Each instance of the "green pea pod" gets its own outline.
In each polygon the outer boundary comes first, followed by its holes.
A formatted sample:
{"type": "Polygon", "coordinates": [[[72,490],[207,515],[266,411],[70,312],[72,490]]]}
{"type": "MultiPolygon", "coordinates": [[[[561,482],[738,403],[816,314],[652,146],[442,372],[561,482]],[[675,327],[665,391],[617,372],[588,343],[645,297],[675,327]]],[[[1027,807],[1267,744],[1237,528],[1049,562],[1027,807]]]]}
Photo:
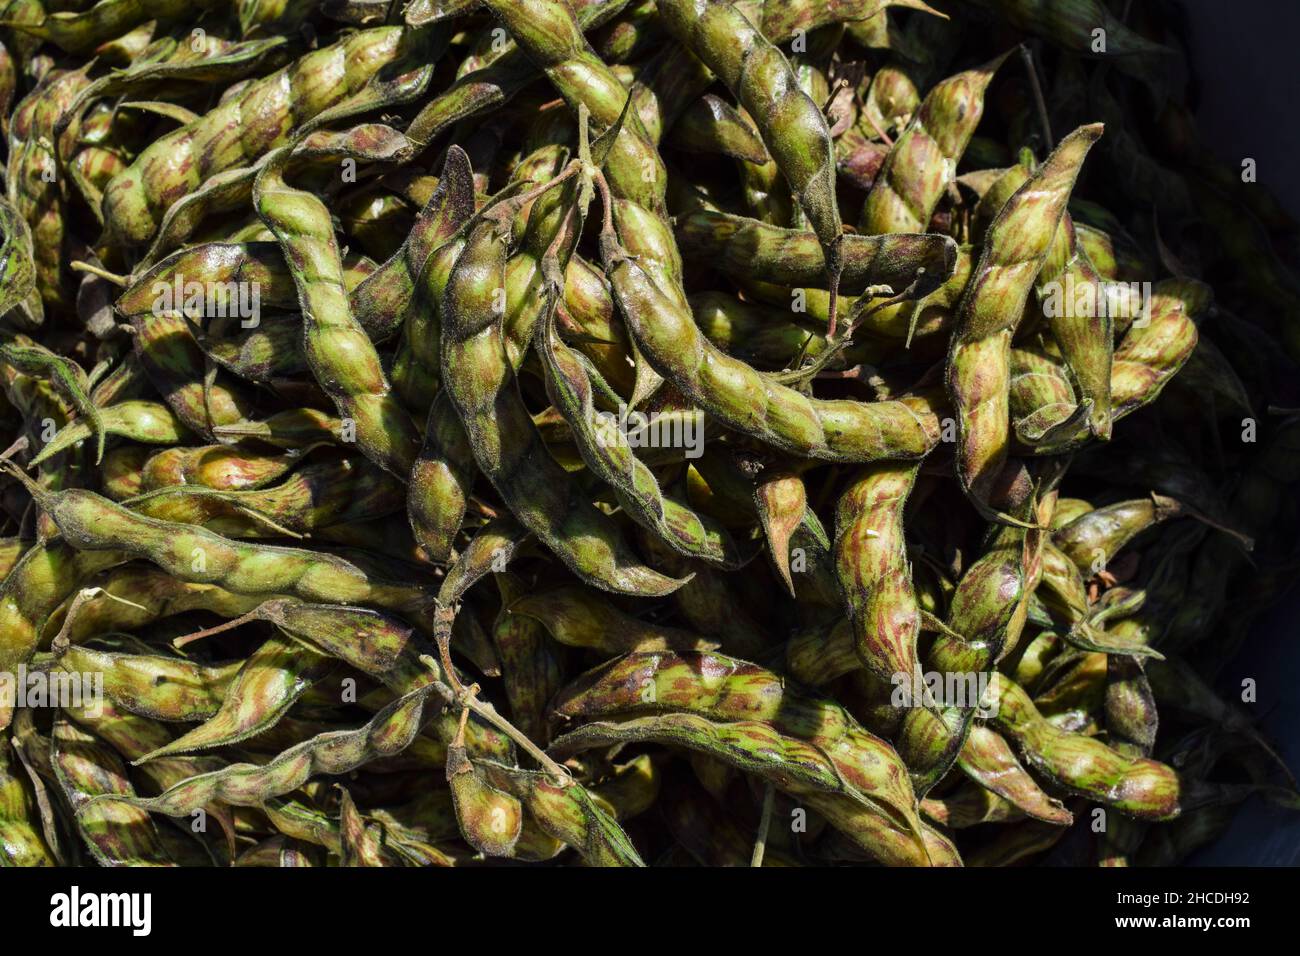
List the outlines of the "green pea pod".
{"type": "Polygon", "coordinates": [[[928,797],[921,801],[921,813],[929,820],[953,830],[963,829],[986,823],[1006,823],[1024,819],[1025,815],[1014,804],[992,791],[968,781],[939,798],[928,797]]]}
{"type": "Polygon", "coordinates": [[[1109,440],[1113,423],[1111,385],[1116,311],[1132,321],[1136,303],[1126,302],[1110,291],[1119,287],[1105,285],[1080,243],[1071,217],[1066,213],[1062,218],[1052,250],[1037,279],[1043,312],[1077,388],[1081,403],[1088,403],[1087,423],[1089,431],[1100,440],[1109,440]]]}
{"type": "Polygon", "coordinates": [[[746,720],[718,722],[691,713],[673,713],[591,723],[556,740],[551,752],[561,754],[625,742],[657,742],[705,753],[736,767],[769,780],[831,820],[882,863],[923,866],[928,860],[921,837],[909,823],[901,822],[894,808],[880,804],[879,795],[862,795],[817,748],[794,737],[782,735],[765,722],[746,720]]]}
{"type": "Polygon", "coordinates": [[[334,605],[308,604],[293,600],[273,599],[259,605],[251,616],[273,622],[287,635],[317,652],[341,661],[374,678],[398,693],[406,693],[426,683],[435,676],[421,661],[421,657],[433,653],[433,646],[422,639],[400,620],[369,609],[334,605]]]}

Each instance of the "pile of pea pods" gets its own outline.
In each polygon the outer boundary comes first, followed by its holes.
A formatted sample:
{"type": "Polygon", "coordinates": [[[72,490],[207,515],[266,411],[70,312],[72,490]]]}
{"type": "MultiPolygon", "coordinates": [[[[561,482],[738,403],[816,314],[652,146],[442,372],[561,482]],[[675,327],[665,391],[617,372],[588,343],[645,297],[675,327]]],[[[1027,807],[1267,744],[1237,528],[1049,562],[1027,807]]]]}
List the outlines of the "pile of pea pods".
{"type": "Polygon", "coordinates": [[[1200,137],[1179,4],[1170,0],[0,0],[0,866],[814,866],[1175,865],[1222,833],[1247,800],[1281,817],[1300,806],[1295,780],[1258,724],[1274,675],[1239,672],[1255,623],[1300,578],[1300,227],[1265,185],[1283,174],[1200,137]]]}

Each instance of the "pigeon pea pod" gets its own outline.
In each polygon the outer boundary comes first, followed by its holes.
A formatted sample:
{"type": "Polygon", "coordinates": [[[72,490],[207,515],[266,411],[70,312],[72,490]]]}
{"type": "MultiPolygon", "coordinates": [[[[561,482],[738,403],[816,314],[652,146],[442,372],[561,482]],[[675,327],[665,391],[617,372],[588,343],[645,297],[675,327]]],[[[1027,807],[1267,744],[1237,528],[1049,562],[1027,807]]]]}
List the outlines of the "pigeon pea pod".
{"type": "Polygon", "coordinates": [[[103,866],[173,866],[158,830],[146,812],[125,802],[136,798],[134,788],[119,755],[97,738],[61,715],[56,717],[51,736],[51,760],[55,779],[74,812],[77,830],[98,863],[103,866]]]}
{"type": "MultiPolygon", "coordinates": [[[[186,428],[166,405],[143,399],[131,399],[96,412],[101,435],[108,435],[154,445],[173,445],[192,437],[186,428]]],[[[61,428],[32,460],[32,466],[37,465],[71,448],[95,434],[95,427],[88,421],[78,420],[61,428]]]]}
{"type": "Polygon", "coordinates": [[[454,744],[449,748],[446,773],[461,834],[474,849],[488,856],[512,857],[523,828],[524,810],[519,799],[489,783],[479,766],[468,758],[463,745],[454,744]]]}
{"type": "Polygon", "coordinates": [[[272,161],[263,168],[254,187],[254,202],[259,214],[277,236],[297,285],[303,318],[304,355],[315,377],[337,406],[342,417],[354,423],[357,444],[365,456],[403,480],[409,474],[419,442],[413,425],[392,394],[375,348],[353,315],[344,281],[341,259],[327,209],[321,200],[310,193],[287,186],[282,176],[283,164],[272,161]]]}
{"type": "Polygon", "coordinates": [[[938,420],[917,413],[897,400],[865,404],[857,401],[812,399],[719,352],[700,332],[688,310],[680,307],[664,294],[637,262],[631,259],[612,234],[602,235],[602,256],[619,306],[631,333],[651,365],[690,400],[728,426],[794,454],[832,461],[862,462],[885,458],[912,459],[924,456],[938,439],[938,420]]]}
{"type": "Polygon", "coordinates": [[[762,32],[773,43],[783,43],[799,34],[836,23],[865,21],[883,15],[887,7],[915,9],[933,13],[937,12],[921,0],[764,0],[762,7],[762,32]]]}
{"type": "Polygon", "coordinates": [[[103,599],[81,602],[71,620],[66,619],[72,602],[66,602],[51,614],[49,627],[64,632],[71,645],[78,645],[94,637],[112,632],[134,631],[167,617],[201,610],[229,618],[237,617],[253,609],[262,599],[256,596],[238,595],[213,585],[184,582],[155,568],[133,564],[110,569],[100,576],[86,579],[107,594],[120,600],[103,599]]]}
{"type": "Polygon", "coordinates": [[[691,633],[642,621],[623,612],[601,597],[576,587],[561,587],[520,597],[503,609],[504,613],[529,618],[539,622],[558,643],[573,647],[589,648],[608,655],[631,651],[674,650],[684,652],[711,648],[710,644],[691,633]]]}
{"type": "Polygon", "coordinates": [[[0,539],[0,582],[4,579],[17,563],[33,542],[25,541],[18,537],[0,539]]]}
{"type": "Polygon", "coordinates": [[[441,389],[429,407],[422,444],[411,473],[408,489],[407,512],[412,531],[421,549],[434,561],[446,560],[452,552],[454,540],[463,522],[477,469],[473,448],[447,391],[441,389]]]}
{"type": "Polygon", "coordinates": [[[240,667],[239,662],[210,666],[197,664],[178,657],[105,651],[73,645],[59,655],[58,666],[70,674],[102,674],[104,693],[115,706],[127,712],[159,720],[180,721],[204,721],[218,711],[240,667]]]}
{"type": "Polygon", "coordinates": [[[935,208],[955,176],[957,166],[983,114],[984,93],[993,76],[1008,54],[975,69],[958,74],[936,85],[928,94],[907,128],[894,144],[886,158],[866,199],[859,224],[860,231],[865,234],[922,232],[927,228],[935,208]]]}
{"type": "Polygon", "coordinates": [[[87,394],[88,380],[81,368],[71,361],[42,347],[14,342],[0,343],[0,362],[27,375],[48,378],[54,387],[75,409],[97,441],[96,465],[103,460],[105,430],[100,411],[87,394]]]}
{"type": "Polygon", "coordinates": [[[1060,801],[1043,792],[1018,762],[1005,739],[986,726],[972,727],[958,759],[958,765],[967,776],[1004,799],[1031,818],[1067,826],[1073,821],[1073,817],[1060,801]]]}
{"type": "Polygon", "coordinates": [[[590,723],[561,737],[552,746],[552,752],[561,754],[626,742],[660,742],[688,748],[764,778],[819,811],[881,863],[900,865],[925,865],[928,861],[926,839],[918,831],[924,826],[882,801],[876,792],[862,792],[820,748],[794,736],[783,734],[765,721],[742,719],[723,722],[693,713],[668,713],[659,715],[590,723]]]}
{"type": "MultiPolygon", "coordinates": [[[[56,124],[89,81],[87,65],[78,69],[53,71],[15,107],[9,126],[6,186],[7,198],[30,228],[37,291],[47,307],[66,308],[70,301],[65,245],[68,241],[68,205],[58,182],[56,156],[62,146],[76,140],[80,130],[75,124],[60,135],[55,132],[56,124]]],[[[38,322],[40,315],[34,301],[27,310],[34,322],[38,322]]]]}
{"type": "Polygon", "coordinates": [[[233,537],[279,537],[288,532],[300,534],[335,524],[383,516],[400,510],[404,497],[402,486],[388,474],[367,463],[347,458],[306,465],[280,484],[261,490],[229,491],[184,487],[162,488],[122,502],[126,507],[152,518],[197,526],[233,537]]]}
{"type": "Polygon", "coordinates": [[[55,866],[57,861],[46,843],[37,820],[36,805],[20,764],[15,759],[10,748],[9,733],[0,736],[0,866],[55,866]]]}
{"type": "MultiPolygon", "coordinates": [[[[585,675],[559,695],[554,705],[555,713],[572,718],[636,717],[647,731],[685,739],[699,737],[710,741],[708,752],[721,756],[730,740],[744,748],[746,770],[762,762],[763,741],[789,749],[790,758],[772,769],[777,782],[805,779],[817,790],[849,795],[888,819],[890,825],[912,835],[916,853],[922,842],[914,797],[899,758],[889,745],[862,729],[848,713],[834,703],[810,697],[786,685],[778,675],[751,664],[714,654],[686,655],[643,653],[621,657],[585,675]]],[[[567,741],[581,740],[585,732],[601,737],[601,730],[577,730],[556,742],[551,749],[565,752],[567,741]]],[[[609,725],[612,739],[618,739],[618,723],[609,725]]]]}
{"type": "Polygon", "coordinates": [[[1103,441],[1110,438],[1112,427],[1112,370],[1114,343],[1114,320],[1105,285],[1079,242],[1073,222],[1067,212],[1058,228],[1056,243],[1063,247],[1060,259],[1051,252],[1037,280],[1040,292],[1047,292],[1043,307],[1050,328],[1075,383],[1080,401],[1088,404],[1087,425],[1092,434],[1103,441]]]}
{"type": "Polygon", "coordinates": [[[1171,52],[1166,48],[1151,42],[1128,27],[1099,0],[1065,0],[1059,3],[1049,3],[1042,0],[973,0],[978,4],[995,11],[1017,28],[1044,37],[1077,55],[1085,56],[1101,54],[1110,57],[1145,57],[1171,52]],[[1099,51],[1095,45],[1096,30],[1102,30],[1108,41],[1099,51]]]}
{"type": "Polygon", "coordinates": [[[582,579],[596,586],[619,593],[653,595],[668,594],[682,583],[646,567],[632,553],[615,524],[584,498],[570,494],[571,480],[548,453],[520,398],[505,350],[503,328],[507,216],[487,217],[473,228],[449,281],[443,301],[444,318],[442,363],[448,396],[463,425],[478,466],[508,502],[515,517],[582,579]]]}
{"type": "MultiPolygon", "coordinates": [[[[395,253],[349,293],[354,315],[373,340],[383,339],[400,326],[410,349],[409,331],[417,319],[420,283],[426,271],[435,267],[430,257],[453,238],[474,212],[473,179],[468,157],[460,147],[449,148],[437,186],[416,218],[408,235],[395,253]]],[[[436,309],[438,296],[424,305],[436,309]]]]}
{"type": "Polygon", "coordinates": [[[188,3],[181,0],[98,0],[86,9],[65,10],[48,14],[38,23],[13,25],[22,31],[49,41],[70,53],[87,53],[100,43],[122,35],[138,25],[152,19],[175,19],[189,12],[195,7],[205,10],[220,6],[213,0],[202,0],[198,3],[188,3]]]}
{"type": "Polygon", "coordinates": [[[558,782],[541,773],[508,766],[499,762],[485,759],[473,762],[488,784],[518,799],[539,827],[553,838],[573,848],[589,866],[644,866],[631,840],[595,795],[574,781],[558,782]]]}
{"type": "Polygon", "coordinates": [[[1043,164],[1005,204],[989,228],[984,247],[960,307],[958,322],[948,355],[947,386],[958,415],[958,477],[973,502],[985,512],[996,511],[989,503],[1006,461],[1009,429],[1009,373],[1011,340],[1025,307],[1033,282],[1045,260],[1084,158],[1103,131],[1099,124],[1078,129],[1065,138],[1043,164]]]}
{"type": "Polygon", "coordinates": [[[1015,743],[1029,766],[1054,784],[1141,819],[1163,820],[1179,815],[1182,786],[1177,773],[1169,766],[1147,758],[1126,756],[1090,737],[1061,731],[1044,719],[1026,693],[1009,679],[999,673],[990,685],[990,704],[997,707],[993,723],[1015,743]]]}
{"type": "MultiPolygon", "coordinates": [[[[538,69],[514,42],[510,41],[492,60],[457,76],[456,81],[425,104],[405,131],[414,142],[428,143],[457,123],[506,104],[537,77],[538,69]]],[[[607,22],[626,5],[627,0],[612,0],[612,2],[590,2],[574,5],[576,23],[580,32],[587,33],[607,22]]]]}
{"type": "Polygon", "coordinates": [[[403,27],[380,27],[355,33],[339,43],[309,53],[276,73],[257,79],[208,114],[155,141],[134,160],[130,167],[111,181],[104,193],[103,217],[107,230],[121,241],[139,245],[152,239],[171,203],[197,189],[214,175],[242,166],[285,143],[288,133],[362,89],[377,73],[406,52],[403,27]]]}
{"type": "MultiPolygon", "coordinates": [[[[63,540],[36,543],[27,550],[0,584],[0,670],[11,673],[28,660],[36,648],[43,628],[56,608],[73,593],[84,579],[95,573],[125,562],[129,558],[124,552],[111,550],[90,553],[77,550],[63,540]]],[[[11,715],[0,705],[0,724],[7,726],[11,715]]]]}
{"type": "MultiPolygon", "coordinates": [[[[714,258],[720,271],[741,278],[754,278],[789,286],[816,285],[825,271],[825,258],[814,233],[771,226],[758,220],[703,210],[678,219],[677,234],[684,255],[714,258]]],[[[948,237],[936,234],[901,235],[845,235],[840,242],[840,289],[852,293],[861,292],[871,286],[886,285],[900,293],[918,279],[915,289],[908,289],[910,297],[921,297],[935,290],[953,273],[957,257],[956,244],[948,237]]]]}
{"type": "Polygon", "coordinates": [[[135,763],[143,763],[162,757],[233,744],[254,736],[273,726],[313,685],[324,678],[333,666],[331,660],[283,637],[275,637],[263,644],[243,662],[226,687],[218,709],[207,715],[200,725],[172,741],[137,758],[135,763]]]}
{"type": "Polygon", "coordinates": [[[1160,523],[1187,513],[1186,507],[1173,498],[1153,493],[1149,497],[1119,502],[1096,509],[1076,518],[1053,533],[1053,542],[1081,572],[1094,572],[1105,568],[1135,536],[1160,523]]]}
{"type": "Polygon", "coordinates": [[[903,511],[918,472],[918,466],[887,463],[864,468],[849,485],[837,504],[834,555],[836,573],[846,602],[857,652],[862,664],[882,680],[891,681],[897,674],[909,678],[919,667],[915,645],[920,631],[919,609],[915,597],[903,533],[903,511]]]}
{"type": "Polygon", "coordinates": [[[239,594],[291,594],[305,600],[335,603],[372,603],[399,611],[424,607],[432,596],[418,584],[385,582],[353,563],[330,554],[235,541],[201,528],[147,518],[92,492],[79,489],[51,493],[30,484],[29,489],[62,534],[64,542],[76,550],[99,553],[105,566],[119,562],[113,558],[123,553],[148,559],[165,571],[185,581],[214,584],[239,594]]]}
{"type": "Polygon", "coordinates": [[[722,99],[712,94],[707,94],[683,111],[674,124],[669,139],[669,144],[678,149],[690,152],[719,154],[756,163],[768,162],[766,149],[748,124],[722,99]]]}
{"type": "Polygon", "coordinates": [[[217,490],[253,490],[270,484],[283,477],[301,462],[307,450],[283,452],[268,452],[237,445],[206,445],[208,446],[172,447],[151,453],[141,464],[140,491],[145,492],[178,485],[190,485],[217,490]]]}
{"type": "MultiPolygon", "coordinates": [[[[737,550],[725,528],[706,516],[702,516],[675,499],[664,496],[650,468],[638,459],[612,414],[597,414],[590,380],[579,358],[556,334],[553,309],[546,312],[536,329],[537,347],[545,370],[548,395],[569,424],[580,453],[591,471],[612,487],[626,512],[680,553],[723,566],[736,566],[739,562],[737,550]]],[[[697,434],[702,438],[702,422],[697,419],[697,434]]]]}
{"type": "Polygon", "coordinates": [[[44,315],[39,300],[33,297],[36,278],[31,231],[24,217],[6,198],[0,195],[0,280],[0,316],[17,315],[19,309],[26,309],[27,324],[39,324],[44,315]]]}
{"type": "Polygon", "coordinates": [[[1063,366],[1043,354],[1026,349],[1013,348],[1010,356],[1009,411],[1015,436],[1022,444],[1031,447],[1050,443],[1062,430],[1073,431],[1077,425],[1075,420],[1079,406],[1075,391],[1063,366]]]}
{"type": "Polygon", "coordinates": [[[830,129],[820,108],[800,87],[788,60],[737,8],[728,3],[667,0],[659,5],[659,16],[673,36],[719,76],[755,122],[767,150],[790,185],[791,192],[808,219],[824,253],[824,267],[831,296],[830,333],[834,334],[835,298],[840,280],[842,224],[835,191],[836,159],[830,129]]]}
{"type": "Polygon", "coordinates": [[[549,742],[550,735],[545,716],[547,704],[561,686],[562,678],[561,660],[540,621],[508,612],[509,605],[525,593],[525,584],[517,577],[508,573],[495,575],[503,609],[493,624],[491,635],[501,666],[506,695],[514,722],[529,739],[543,745],[549,742]]]}
{"type": "Polygon", "coordinates": [[[88,805],[94,807],[107,803],[123,803],[132,808],[174,816],[184,816],[214,800],[237,806],[258,806],[265,800],[294,791],[313,776],[343,774],[374,759],[399,753],[410,745],[431,715],[430,697],[438,696],[439,684],[430,684],[409,693],[385,707],[366,724],[355,730],[329,732],[307,740],[281,753],[265,765],[236,764],[182,781],[155,797],[103,796],[88,805]]]}

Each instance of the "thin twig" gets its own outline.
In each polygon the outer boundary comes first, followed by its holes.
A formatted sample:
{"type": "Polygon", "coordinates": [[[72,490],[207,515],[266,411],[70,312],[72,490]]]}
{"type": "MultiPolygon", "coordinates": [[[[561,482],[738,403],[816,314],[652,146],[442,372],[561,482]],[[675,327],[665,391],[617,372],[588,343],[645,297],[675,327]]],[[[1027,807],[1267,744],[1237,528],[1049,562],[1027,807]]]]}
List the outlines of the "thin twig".
{"type": "Polygon", "coordinates": [[[765,786],[760,822],[751,860],[751,867],[762,867],[773,807],[775,787],[769,781],[765,786]]]}
{"type": "Polygon", "coordinates": [[[1054,139],[1052,133],[1046,104],[1032,52],[1027,44],[1021,43],[1020,52],[1028,74],[1035,102],[1036,108],[1046,143],[1046,151],[1050,152],[1054,147],[1054,139]]]}

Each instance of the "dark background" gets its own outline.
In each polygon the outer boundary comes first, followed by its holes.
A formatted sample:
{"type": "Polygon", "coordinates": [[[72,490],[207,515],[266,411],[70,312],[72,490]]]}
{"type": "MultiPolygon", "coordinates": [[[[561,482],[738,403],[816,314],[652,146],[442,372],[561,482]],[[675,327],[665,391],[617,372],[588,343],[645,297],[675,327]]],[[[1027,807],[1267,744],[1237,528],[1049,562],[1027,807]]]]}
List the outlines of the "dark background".
{"type": "MultiPolygon", "coordinates": [[[[1238,166],[1245,156],[1256,159],[1258,177],[1294,215],[1300,217],[1300,81],[1297,70],[1297,43],[1300,36],[1300,2],[1296,0],[1183,0],[1190,26],[1189,39],[1198,124],[1204,136],[1224,160],[1238,166]]],[[[1220,689],[1226,693],[1247,677],[1257,680],[1258,700],[1252,710],[1262,716],[1261,727],[1293,771],[1300,769],[1300,593],[1293,593],[1259,621],[1252,639],[1237,661],[1226,668],[1220,689]]],[[[1256,798],[1247,803],[1217,843],[1191,857],[1189,865],[1300,865],[1300,814],[1283,811],[1256,798]]]]}

